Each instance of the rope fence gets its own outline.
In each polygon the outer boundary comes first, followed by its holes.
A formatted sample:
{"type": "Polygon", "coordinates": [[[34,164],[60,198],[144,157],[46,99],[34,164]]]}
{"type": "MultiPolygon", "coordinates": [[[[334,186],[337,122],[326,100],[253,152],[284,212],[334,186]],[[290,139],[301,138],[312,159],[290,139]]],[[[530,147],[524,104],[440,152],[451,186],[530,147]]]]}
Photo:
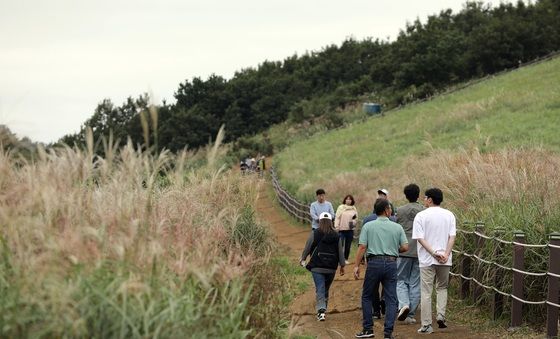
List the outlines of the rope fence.
{"type": "Polygon", "coordinates": [[[462,244],[463,250],[453,250],[454,254],[460,255],[459,265],[454,266],[461,272],[450,272],[452,276],[461,280],[461,298],[466,299],[470,296],[475,303],[484,300],[485,296],[481,292],[481,288],[490,292],[490,301],[494,320],[502,315],[503,307],[503,297],[510,297],[511,307],[511,327],[521,326],[523,319],[523,305],[546,305],[546,319],[547,337],[556,337],[558,333],[558,320],[560,305],[559,301],[560,283],[560,234],[554,233],[550,235],[548,244],[525,244],[525,233],[521,231],[513,231],[513,241],[508,241],[501,237],[506,230],[496,228],[494,237],[483,233],[484,223],[475,223],[475,231],[470,231],[462,229],[457,231],[465,238],[462,244]],[[548,251],[548,269],[544,272],[531,272],[525,269],[526,249],[536,250],[540,252],[548,251]],[[546,294],[546,300],[527,300],[526,296],[530,291],[525,290],[524,281],[526,277],[543,278],[543,283],[539,283],[541,293],[546,294]],[[493,258],[498,258],[503,255],[508,256],[508,252],[512,254],[512,266],[501,265],[495,260],[489,260],[481,255],[485,245],[493,250],[493,258]],[[511,292],[503,291],[503,275],[499,273],[504,271],[511,272],[512,278],[511,292]],[[482,274],[484,271],[493,279],[493,283],[484,283],[482,274]],[[493,266],[485,271],[481,270],[481,264],[493,266]],[[471,252],[464,249],[469,247],[473,248],[471,252]],[[471,282],[477,284],[471,287],[471,282]],[[510,251],[505,249],[510,246],[510,251]]]}
{"type": "Polygon", "coordinates": [[[299,221],[303,223],[307,223],[311,224],[312,219],[310,213],[309,205],[302,203],[298,201],[287,192],[281,185],[279,181],[274,167],[272,166],[270,169],[272,183],[277,199],[284,210],[292,216],[299,221]]]}

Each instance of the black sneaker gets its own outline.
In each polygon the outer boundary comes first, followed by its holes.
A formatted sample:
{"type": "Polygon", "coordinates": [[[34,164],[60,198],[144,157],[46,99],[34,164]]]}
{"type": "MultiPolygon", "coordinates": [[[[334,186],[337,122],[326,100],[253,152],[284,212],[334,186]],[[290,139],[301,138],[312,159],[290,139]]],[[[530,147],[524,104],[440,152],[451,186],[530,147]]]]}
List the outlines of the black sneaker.
{"type": "Polygon", "coordinates": [[[386,300],[382,300],[380,301],[381,315],[385,315],[386,306],[385,301],[386,300]]]}
{"type": "Polygon", "coordinates": [[[384,334],[384,339],[395,339],[395,337],[391,334],[384,334]]]}
{"type": "Polygon", "coordinates": [[[380,312],[373,312],[373,318],[376,319],[381,319],[381,315],[380,312]]]}
{"type": "Polygon", "coordinates": [[[365,330],[364,328],[364,330],[360,332],[355,335],[356,338],[370,338],[374,337],[374,333],[373,330],[365,330]]]}
{"type": "Polygon", "coordinates": [[[325,316],[326,310],[322,309],[319,309],[317,315],[317,320],[320,321],[325,321],[325,316]]]}
{"type": "Polygon", "coordinates": [[[410,311],[410,307],[406,305],[402,307],[399,312],[398,315],[397,319],[400,321],[404,321],[407,317],[410,311]]]}
{"type": "Polygon", "coordinates": [[[439,328],[448,328],[446,320],[444,316],[440,314],[438,314],[436,319],[439,328]]]}

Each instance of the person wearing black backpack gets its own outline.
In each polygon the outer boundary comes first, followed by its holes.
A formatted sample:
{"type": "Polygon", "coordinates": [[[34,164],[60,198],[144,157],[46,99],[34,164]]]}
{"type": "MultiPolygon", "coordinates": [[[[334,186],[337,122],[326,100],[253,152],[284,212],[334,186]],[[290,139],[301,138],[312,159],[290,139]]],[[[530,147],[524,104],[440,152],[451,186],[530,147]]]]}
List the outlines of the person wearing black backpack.
{"type": "Polygon", "coordinates": [[[324,321],[328,303],[329,289],[334,279],[338,266],[341,265],[340,274],[344,276],[344,270],[345,262],[343,245],[338,233],[333,226],[332,215],[326,212],[322,212],[319,217],[319,227],[311,233],[307,241],[301,256],[301,265],[305,267],[311,272],[314,282],[316,290],[316,308],[318,321],[324,321]],[[306,258],[310,255],[310,260],[306,264],[306,258]]]}

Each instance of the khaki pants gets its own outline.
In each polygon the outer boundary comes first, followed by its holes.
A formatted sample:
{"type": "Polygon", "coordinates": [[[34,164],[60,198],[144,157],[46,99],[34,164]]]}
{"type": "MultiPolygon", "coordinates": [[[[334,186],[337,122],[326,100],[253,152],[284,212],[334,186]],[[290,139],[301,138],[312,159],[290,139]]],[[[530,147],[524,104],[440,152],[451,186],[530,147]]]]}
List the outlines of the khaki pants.
{"type": "Polygon", "coordinates": [[[428,325],[432,324],[432,306],[431,302],[432,298],[432,293],[435,279],[437,306],[437,313],[445,317],[447,300],[447,291],[449,279],[450,266],[433,265],[428,267],[420,267],[421,293],[421,319],[422,325],[428,325]]]}

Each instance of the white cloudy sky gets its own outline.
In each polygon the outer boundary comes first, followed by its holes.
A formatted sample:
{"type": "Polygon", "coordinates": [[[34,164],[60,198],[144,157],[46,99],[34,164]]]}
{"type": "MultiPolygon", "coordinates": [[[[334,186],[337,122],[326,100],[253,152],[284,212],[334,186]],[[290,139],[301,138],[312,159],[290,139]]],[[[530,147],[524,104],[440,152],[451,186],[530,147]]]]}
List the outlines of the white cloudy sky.
{"type": "Polygon", "coordinates": [[[424,21],[427,15],[436,13],[445,8],[452,8],[455,12],[463,8],[464,0],[267,0],[201,1],[185,0],[0,0],[0,124],[5,124],[20,137],[26,136],[35,141],[52,142],[66,134],[76,132],[103,98],[109,98],[119,106],[126,97],[151,92],[157,103],[164,99],[171,103],[179,83],[196,76],[205,78],[212,73],[230,78],[236,70],[256,65],[265,60],[282,60],[288,56],[315,50],[332,43],[339,44],[347,37],[393,39],[406,24],[418,17],[424,21]]]}

